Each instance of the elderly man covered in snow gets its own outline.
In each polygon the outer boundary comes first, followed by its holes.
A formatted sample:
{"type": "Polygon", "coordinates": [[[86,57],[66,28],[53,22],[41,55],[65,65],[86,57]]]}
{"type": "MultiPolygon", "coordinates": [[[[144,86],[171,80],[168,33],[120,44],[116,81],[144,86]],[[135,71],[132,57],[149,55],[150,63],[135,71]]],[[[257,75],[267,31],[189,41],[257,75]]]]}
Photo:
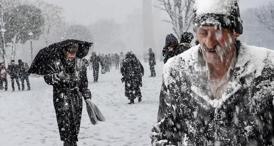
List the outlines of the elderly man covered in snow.
{"type": "Polygon", "coordinates": [[[164,66],[163,81],[160,97],[160,103],[158,115],[158,122],[153,129],[152,138],[153,145],[219,145],[223,146],[230,145],[274,145],[273,131],[274,103],[273,99],[274,95],[274,52],[268,49],[245,45],[240,42],[237,38],[243,31],[237,0],[196,0],[195,5],[195,14],[194,23],[196,36],[200,44],[175,57],[171,58],[164,66]]]}

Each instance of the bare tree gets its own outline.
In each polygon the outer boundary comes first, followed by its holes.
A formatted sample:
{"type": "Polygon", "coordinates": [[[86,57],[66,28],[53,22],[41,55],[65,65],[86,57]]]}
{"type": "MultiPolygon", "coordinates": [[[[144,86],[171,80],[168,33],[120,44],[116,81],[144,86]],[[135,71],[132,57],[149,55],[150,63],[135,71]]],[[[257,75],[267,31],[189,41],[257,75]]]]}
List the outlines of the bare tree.
{"type": "Polygon", "coordinates": [[[64,19],[62,15],[63,11],[63,9],[55,5],[51,4],[48,3],[41,0],[38,0],[34,3],[42,10],[42,14],[45,20],[45,24],[43,30],[43,37],[45,41],[45,44],[48,45],[50,41],[49,38],[52,38],[52,33],[54,37],[55,36],[62,33],[58,32],[55,32],[58,30],[63,27],[64,27],[65,24],[64,19]]]}
{"type": "Polygon", "coordinates": [[[274,32],[274,3],[272,2],[267,5],[263,7],[257,9],[255,13],[258,20],[261,24],[262,24],[268,29],[273,32],[274,32]]]}
{"type": "Polygon", "coordinates": [[[6,43],[5,38],[6,24],[5,26],[6,22],[4,20],[5,16],[4,16],[6,12],[15,7],[19,5],[20,3],[20,1],[18,0],[0,0],[0,4],[1,18],[0,17],[1,21],[0,25],[1,29],[1,39],[0,37],[1,41],[0,40],[1,44],[1,47],[0,45],[1,51],[0,49],[0,54],[3,60],[1,60],[5,63],[6,63],[7,51],[5,47],[6,43]]]}
{"type": "Polygon", "coordinates": [[[174,33],[176,34],[179,39],[181,35],[184,32],[189,30],[191,26],[192,22],[191,24],[194,15],[193,11],[192,11],[194,3],[194,0],[158,0],[160,3],[160,9],[166,12],[168,15],[170,19],[168,22],[172,24],[174,33]]]}

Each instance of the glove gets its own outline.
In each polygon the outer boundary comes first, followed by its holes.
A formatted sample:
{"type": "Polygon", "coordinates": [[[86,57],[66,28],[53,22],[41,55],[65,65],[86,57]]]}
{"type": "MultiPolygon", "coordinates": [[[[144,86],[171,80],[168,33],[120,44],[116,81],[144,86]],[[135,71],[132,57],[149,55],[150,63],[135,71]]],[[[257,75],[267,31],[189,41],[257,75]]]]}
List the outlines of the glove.
{"type": "Polygon", "coordinates": [[[83,96],[85,100],[91,100],[92,96],[92,95],[89,89],[85,89],[87,90],[82,91],[82,96],[83,96]]]}
{"type": "Polygon", "coordinates": [[[58,73],[57,76],[60,80],[65,80],[67,78],[67,74],[63,71],[62,71],[58,73]]]}

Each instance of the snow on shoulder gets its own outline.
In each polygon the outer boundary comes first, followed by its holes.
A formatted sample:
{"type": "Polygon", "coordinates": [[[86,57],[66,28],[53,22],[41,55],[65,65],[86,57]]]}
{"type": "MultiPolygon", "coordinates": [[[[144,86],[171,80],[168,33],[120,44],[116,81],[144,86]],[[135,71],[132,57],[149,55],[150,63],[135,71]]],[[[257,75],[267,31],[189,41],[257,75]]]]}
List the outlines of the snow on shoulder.
{"type": "MultiPolygon", "coordinates": [[[[241,60],[245,61],[248,60],[252,65],[249,69],[253,71],[254,70],[256,70],[256,76],[260,76],[262,72],[263,69],[268,65],[274,65],[274,62],[272,58],[274,57],[274,51],[266,48],[254,46],[246,45],[247,44],[242,44],[242,48],[239,53],[239,56],[244,58],[241,60]],[[269,61],[271,62],[268,62],[269,61]]],[[[241,61],[240,63],[237,64],[241,64],[241,61]]],[[[250,70],[249,72],[251,72],[250,70]]]]}
{"type": "Polygon", "coordinates": [[[194,6],[197,11],[196,10],[197,15],[200,15],[210,13],[218,14],[229,15],[232,10],[232,6],[233,6],[235,2],[238,2],[238,0],[196,0],[194,6]]]}
{"type": "MultiPolygon", "coordinates": [[[[163,74],[164,82],[167,84],[171,83],[173,79],[172,80],[171,74],[181,74],[184,69],[186,66],[186,64],[194,64],[197,60],[194,58],[198,58],[198,54],[199,48],[200,45],[195,45],[197,46],[194,46],[180,54],[169,59],[168,60],[164,65],[163,70],[163,74]]],[[[176,76],[179,77],[181,76],[176,76]]]]}

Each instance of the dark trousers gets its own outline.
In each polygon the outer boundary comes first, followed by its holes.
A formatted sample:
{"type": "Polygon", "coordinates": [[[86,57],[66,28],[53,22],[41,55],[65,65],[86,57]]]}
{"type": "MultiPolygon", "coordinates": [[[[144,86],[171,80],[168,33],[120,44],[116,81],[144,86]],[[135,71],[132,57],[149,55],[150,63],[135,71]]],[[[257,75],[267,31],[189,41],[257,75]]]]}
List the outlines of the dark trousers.
{"type": "Polygon", "coordinates": [[[142,96],[140,88],[140,84],[139,86],[138,83],[134,81],[130,80],[131,81],[126,81],[125,84],[125,96],[128,97],[129,100],[134,100],[136,98],[141,98],[142,96]]]}
{"type": "Polygon", "coordinates": [[[151,65],[150,68],[151,73],[151,77],[155,77],[156,75],[155,69],[154,65],[151,65]]]}
{"type": "Polygon", "coordinates": [[[30,87],[29,76],[22,76],[21,78],[20,76],[22,90],[26,89],[25,88],[25,80],[28,88],[29,91],[30,89],[30,87]]]}
{"type": "Polygon", "coordinates": [[[13,92],[15,89],[14,84],[14,80],[15,80],[18,87],[18,90],[20,90],[20,86],[18,77],[11,77],[11,84],[13,92]]]}
{"type": "Polygon", "coordinates": [[[99,72],[99,68],[93,68],[93,74],[94,82],[98,82],[99,72]]]}

